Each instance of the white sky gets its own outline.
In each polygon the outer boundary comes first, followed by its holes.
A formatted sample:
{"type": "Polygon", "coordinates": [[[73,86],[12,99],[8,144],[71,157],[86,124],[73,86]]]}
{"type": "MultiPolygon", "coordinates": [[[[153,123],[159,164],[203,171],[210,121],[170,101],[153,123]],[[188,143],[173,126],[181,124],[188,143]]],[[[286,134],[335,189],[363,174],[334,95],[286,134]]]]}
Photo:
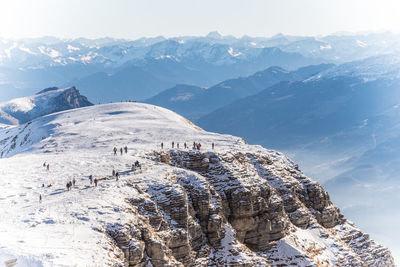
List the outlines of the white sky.
{"type": "Polygon", "coordinates": [[[183,35],[204,35],[211,31],[217,30],[224,35],[231,34],[237,36],[241,36],[245,34],[252,36],[270,36],[280,32],[287,34],[300,35],[324,35],[340,31],[376,31],[389,30],[400,33],[400,0],[239,0],[84,0],[0,0],[0,37],[37,37],[47,35],[62,37],[86,37],[93,38],[107,36],[132,39],[147,36],[163,35],[167,37],[183,35]]]}

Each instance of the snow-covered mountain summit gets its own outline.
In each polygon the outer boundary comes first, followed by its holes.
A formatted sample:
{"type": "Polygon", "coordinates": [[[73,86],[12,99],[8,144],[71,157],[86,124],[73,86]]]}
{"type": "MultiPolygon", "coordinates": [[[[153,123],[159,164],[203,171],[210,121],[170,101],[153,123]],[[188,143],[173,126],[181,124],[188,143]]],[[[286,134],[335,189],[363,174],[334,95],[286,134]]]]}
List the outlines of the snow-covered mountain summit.
{"type": "Polygon", "coordinates": [[[79,91],[75,87],[60,89],[56,87],[47,88],[32,96],[14,99],[7,102],[0,103],[0,123],[17,125],[15,124],[24,123],[40,116],[64,110],[92,105],[85,96],[80,95],[79,91]]]}
{"type": "Polygon", "coordinates": [[[0,261],[16,259],[18,263],[33,266],[146,266],[273,266],[292,265],[301,266],[324,265],[357,266],[394,266],[393,259],[387,249],[376,243],[340,214],[320,185],[303,174],[295,163],[279,152],[268,150],[260,146],[248,145],[238,137],[205,132],[184,118],[168,110],[151,105],[135,103],[114,103],[59,112],[37,118],[27,124],[0,129],[0,174],[0,211],[3,217],[0,221],[0,261]],[[192,149],[192,142],[201,142],[201,151],[192,149]],[[97,187],[90,183],[89,174],[98,180],[97,187]],[[66,189],[66,182],[76,180],[70,191],[66,189]],[[132,164],[139,160],[141,167],[132,169],[132,164]],[[111,174],[114,169],[120,173],[119,179],[111,174]],[[119,149],[116,156],[113,151],[114,146],[119,149]]]}

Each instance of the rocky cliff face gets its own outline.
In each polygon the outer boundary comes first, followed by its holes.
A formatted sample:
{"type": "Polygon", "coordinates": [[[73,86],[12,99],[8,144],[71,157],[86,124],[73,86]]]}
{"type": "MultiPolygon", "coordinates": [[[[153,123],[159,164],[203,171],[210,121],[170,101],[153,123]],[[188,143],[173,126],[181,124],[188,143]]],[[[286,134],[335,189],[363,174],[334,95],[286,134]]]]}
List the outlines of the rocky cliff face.
{"type": "Polygon", "coordinates": [[[160,181],[131,181],[131,185],[139,194],[133,198],[127,197],[126,201],[131,205],[131,210],[138,219],[134,224],[115,225],[108,227],[108,233],[122,252],[121,254],[127,266],[143,266],[150,262],[154,266],[295,266],[394,266],[393,258],[387,249],[377,244],[341,215],[339,209],[332,204],[328,195],[319,184],[302,174],[297,165],[276,152],[260,154],[242,152],[214,153],[206,153],[171,150],[167,152],[157,151],[147,156],[162,165],[171,166],[158,173],[164,178],[160,181]]]}
{"type": "Polygon", "coordinates": [[[81,95],[75,87],[60,89],[56,87],[51,88],[47,88],[32,96],[22,98],[14,99],[8,102],[0,103],[0,123],[10,124],[14,125],[18,124],[25,123],[38,117],[56,112],[93,105],[86,97],[81,95]]]}
{"type": "Polygon", "coordinates": [[[88,100],[85,96],[81,95],[79,91],[74,87],[72,87],[65,90],[60,94],[49,101],[49,105],[53,107],[54,112],[83,107],[88,106],[94,105],[90,102],[88,100]]]}

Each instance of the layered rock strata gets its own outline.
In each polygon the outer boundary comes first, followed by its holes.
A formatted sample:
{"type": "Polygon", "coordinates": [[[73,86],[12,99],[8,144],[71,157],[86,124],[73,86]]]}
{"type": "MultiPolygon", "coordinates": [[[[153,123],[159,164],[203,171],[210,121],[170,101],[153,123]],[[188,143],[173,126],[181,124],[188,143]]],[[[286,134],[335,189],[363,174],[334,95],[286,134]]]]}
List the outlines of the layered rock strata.
{"type": "Polygon", "coordinates": [[[138,193],[133,196],[125,198],[137,220],[129,224],[108,226],[107,232],[121,251],[121,257],[126,266],[146,266],[149,262],[154,266],[288,266],[292,265],[313,266],[394,266],[394,261],[389,251],[376,243],[343,217],[338,208],[333,205],[328,195],[319,184],[304,175],[296,164],[278,152],[270,151],[266,153],[247,153],[238,151],[220,153],[172,150],[166,152],[157,150],[146,156],[155,162],[152,168],[156,168],[163,179],[150,179],[140,178],[132,179],[129,185],[138,193]]]}

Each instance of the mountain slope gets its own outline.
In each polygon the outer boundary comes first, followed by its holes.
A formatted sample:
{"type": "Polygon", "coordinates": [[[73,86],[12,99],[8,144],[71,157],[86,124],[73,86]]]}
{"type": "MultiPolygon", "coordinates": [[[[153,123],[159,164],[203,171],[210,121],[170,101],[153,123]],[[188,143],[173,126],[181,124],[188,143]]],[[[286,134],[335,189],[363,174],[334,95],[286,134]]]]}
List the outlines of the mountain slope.
{"type": "Polygon", "coordinates": [[[27,97],[14,99],[8,102],[0,103],[0,123],[11,124],[17,124],[24,123],[35,118],[48,114],[69,109],[83,107],[92,105],[85,96],[80,95],[79,91],[74,87],[62,89],[58,89],[56,86],[52,88],[48,88],[41,91],[35,95],[27,97]]]}
{"type": "Polygon", "coordinates": [[[388,129],[396,126],[397,105],[400,100],[400,95],[397,89],[400,84],[399,80],[380,79],[368,82],[356,77],[348,77],[343,76],[331,78],[313,80],[302,82],[283,82],[264,90],[258,94],[238,101],[228,106],[222,108],[198,120],[200,126],[213,131],[231,133],[245,137],[252,142],[259,142],[281,148],[306,145],[324,140],[319,146],[353,145],[355,148],[359,143],[367,141],[359,138],[369,138],[374,131],[382,137],[391,133],[388,129]]]}
{"type": "Polygon", "coordinates": [[[335,66],[331,64],[322,64],[320,65],[313,65],[300,68],[295,71],[288,71],[278,67],[271,67],[262,71],[257,72],[250,76],[227,80],[219,83],[207,89],[188,85],[178,85],[172,88],[165,90],[157,95],[144,102],[161,106],[172,110],[190,119],[195,120],[219,108],[229,104],[241,98],[258,93],[262,90],[282,81],[300,81],[308,78],[335,66]]]}
{"type": "Polygon", "coordinates": [[[205,132],[184,118],[168,110],[151,105],[134,103],[116,103],[65,111],[38,118],[27,124],[0,130],[0,149],[3,157],[0,161],[1,178],[0,183],[0,209],[3,215],[0,225],[0,257],[47,265],[127,265],[180,266],[217,265],[222,266],[309,265],[320,264],[350,266],[364,265],[394,266],[389,250],[376,243],[341,215],[320,185],[299,171],[298,166],[281,153],[246,144],[238,137],[205,132]],[[202,142],[202,152],[182,148],[182,143],[202,142]],[[128,145],[128,153],[113,155],[113,146],[120,147],[128,145]],[[69,192],[64,185],[74,177],[76,183],[69,192]],[[167,149],[171,141],[180,142],[180,149],[167,149]],[[99,180],[98,186],[91,185],[88,179],[89,174],[99,180]],[[138,159],[142,169],[131,170],[131,164],[138,159]],[[111,176],[112,169],[122,174],[119,180],[111,176]],[[216,144],[216,150],[210,150],[212,141],[216,144]],[[43,167],[43,162],[50,164],[49,170],[43,167]],[[163,151],[159,146],[162,141],[165,145],[163,151]]]}

